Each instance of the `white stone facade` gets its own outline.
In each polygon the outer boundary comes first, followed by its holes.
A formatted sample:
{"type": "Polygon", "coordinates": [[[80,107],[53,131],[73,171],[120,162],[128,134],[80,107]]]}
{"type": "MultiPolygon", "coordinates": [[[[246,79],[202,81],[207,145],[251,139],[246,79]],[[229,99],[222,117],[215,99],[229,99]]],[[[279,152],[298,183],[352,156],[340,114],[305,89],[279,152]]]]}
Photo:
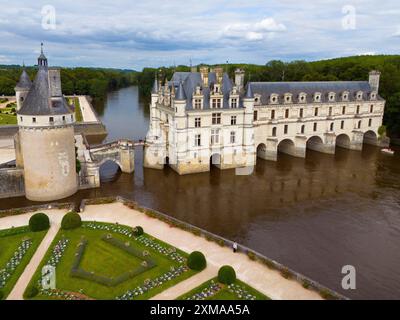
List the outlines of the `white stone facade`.
{"type": "Polygon", "coordinates": [[[244,87],[244,71],[236,70],[234,83],[219,67],[212,72],[203,67],[200,72],[182,73],[175,73],[172,79],[163,86],[156,81],[153,88],[150,107],[150,126],[146,139],[144,161],[145,167],[161,169],[167,163],[180,174],[208,171],[212,163],[221,169],[249,167],[254,165],[257,157],[268,160],[277,160],[278,151],[298,157],[305,157],[307,149],[333,154],[338,146],[361,151],[363,143],[379,145],[383,143],[382,139],[378,139],[378,129],[382,124],[385,102],[378,94],[379,82],[379,72],[371,72],[369,81],[361,82],[348,82],[248,83],[246,91],[244,87]]]}

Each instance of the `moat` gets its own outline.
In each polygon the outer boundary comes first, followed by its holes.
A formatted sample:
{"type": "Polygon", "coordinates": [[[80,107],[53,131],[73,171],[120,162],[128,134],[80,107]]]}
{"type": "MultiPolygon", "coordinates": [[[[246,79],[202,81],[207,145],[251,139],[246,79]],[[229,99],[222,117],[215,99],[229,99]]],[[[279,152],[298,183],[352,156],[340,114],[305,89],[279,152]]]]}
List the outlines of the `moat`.
{"type": "MultiPolygon", "coordinates": [[[[335,155],[327,155],[307,150],[306,160],[280,154],[277,162],[258,160],[254,173],[249,176],[235,176],[235,170],[221,171],[213,167],[212,172],[186,176],[179,176],[168,167],[161,171],[142,168],[142,151],[138,148],[135,159],[135,175],[124,174],[118,171],[118,167],[112,163],[102,165],[102,188],[85,190],[66,200],[79,202],[84,198],[118,195],[138,201],[142,205],[162,211],[185,221],[246,245],[282,263],[351,298],[396,298],[400,289],[400,159],[398,151],[394,157],[381,154],[378,148],[365,145],[362,152],[337,148],[335,155]],[[341,289],[341,270],[343,265],[354,265],[357,271],[357,290],[345,291],[341,289]]],[[[125,138],[138,140],[145,137],[148,126],[148,102],[140,101],[136,86],[109,93],[106,101],[94,104],[109,133],[107,141],[125,138]]],[[[24,198],[0,199],[0,209],[25,206],[34,204],[24,198]]]]}

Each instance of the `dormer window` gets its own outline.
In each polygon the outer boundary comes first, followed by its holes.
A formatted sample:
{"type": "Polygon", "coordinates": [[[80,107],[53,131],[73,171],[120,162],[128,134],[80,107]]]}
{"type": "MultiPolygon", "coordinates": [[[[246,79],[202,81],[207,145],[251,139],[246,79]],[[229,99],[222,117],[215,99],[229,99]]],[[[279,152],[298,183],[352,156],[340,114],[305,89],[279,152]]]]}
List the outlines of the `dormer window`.
{"type": "Polygon", "coordinates": [[[332,102],[336,101],[335,100],[335,98],[336,94],[334,92],[330,92],[328,96],[329,97],[329,101],[332,102]]]}
{"type": "Polygon", "coordinates": [[[202,99],[195,98],[194,101],[194,109],[202,109],[202,99]]]}
{"type": "Polygon", "coordinates": [[[292,101],[292,94],[288,93],[286,93],[284,97],[285,104],[286,103],[291,103],[292,101]]]}
{"type": "Polygon", "coordinates": [[[342,100],[344,101],[348,101],[349,97],[349,92],[346,91],[342,93],[342,100]]]}
{"type": "Polygon", "coordinates": [[[370,99],[372,100],[376,100],[377,95],[376,92],[371,92],[370,95],[370,99]]]}
{"type": "Polygon", "coordinates": [[[276,94],[272,94],[270,99],[271,103],[275,104],[278,103],[278,95],[276,94]]]}
{"type": "Polygon", "coordinates": [[[213,98],[212,101],[212,108],[216,109],[220,109],[221,107],[221,99],[217,98],[213,98]]]}
{"type": "Polygon", "coordinates": [[[237,108],[238,106],[237,101],[239,100],[236,98],[232,98],[231,101],[231,108],[237,108]]]}
{"type": "Polygon", "coordinates": [[[299,96],[299,102],[301,103],[305,103],[306,101],[306,93],[300,93],[299,96]]]}
{"type": "Polygon", "coordinates": [[[362,91],[358,91],[356,95],[356,99],[358,100],[362,100],[363,98],[363,92],[362,91]]]}
{"type": "Polygon", "coordinates": [[[255,103],[258,104],[261,102],[261,98],[260,95],[255,95],[255,103]]]}
{"type": "Polygon", "coordinates": [[[321,100],[321,93],[315,93],[314,96],[314,102],[320,102],[321,100]]]}

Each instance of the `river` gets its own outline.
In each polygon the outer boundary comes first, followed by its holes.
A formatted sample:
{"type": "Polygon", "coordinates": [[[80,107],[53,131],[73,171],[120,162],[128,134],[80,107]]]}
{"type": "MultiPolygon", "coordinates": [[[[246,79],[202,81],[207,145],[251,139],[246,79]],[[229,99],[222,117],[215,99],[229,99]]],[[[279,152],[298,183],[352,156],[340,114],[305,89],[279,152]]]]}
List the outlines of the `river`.
{"type": "MultiPolygon", "coordinates": [[[[142,150],[137,148],[135,163],[136,169],[134,175],[122,174],[112,162],[102,165],[102,188],[85,190],[64,201],[79,201],[84,198],[114,195],[120,195],[137,201],[141,204],[159,210],[220,235],[244,244],[351,298],[374,299],[400,299],[400,165],[399,148],[395,156],[384,155],[375,147],[365,146],[362,152],[353,151],[337,148],[335,156],[308,151],[306,160],[280,154],[277,163],[259,159],[254,173],[249,176],[236,176],[234,170],[222,171],[215,169],[208,173],[185,176],[179,176],[169,168],[160,171],[142,168],[142,150]],[[342,269],[343,265],[353,265],[357,272],[357,290],[341,290],[342,269]]],[[[144,139],[149,119],[148,104],[139,100],[137,86],[109,93],[105,102],[96,103],[96,108],[109,133],[108,142],[119,138],[144,139]]],[[[33,204],[24,198],[0,200],[2,208],[19,207],[33,204]]]]}

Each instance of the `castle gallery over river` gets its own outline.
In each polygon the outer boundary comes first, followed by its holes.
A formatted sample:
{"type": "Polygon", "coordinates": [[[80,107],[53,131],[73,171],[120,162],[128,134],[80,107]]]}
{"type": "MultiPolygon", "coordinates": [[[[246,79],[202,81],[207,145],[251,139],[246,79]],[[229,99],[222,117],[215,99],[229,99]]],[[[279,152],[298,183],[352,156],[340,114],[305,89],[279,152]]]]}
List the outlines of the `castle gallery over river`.
{"type": "MultiPolygon", "coordinates": [[[[382,124],[385,102],[379,95],[379,71],[371,71],[367,81],[309,82],[249,82],[245,84],[245,73],[239,69],[235,71],[235,79],[231,80],[222,68],[199,67],[189,72],[177,72],[163,84],[155,78],[151,95],[150,112],[150,125],[144,146],[144,167],[162,169],[167,163],[179,174],[185,174],[209,171],[212,164],[221,169],[254,167],[257,158],[276,161],[278,151],[297,157],[305,157],[307,148],[324,153],[334,154],[336,146],[360,151],[364,143],[382,146],[387,144],[387,139],[380,139],[378,129],[382,124]]],[[[74,132],[75,119],[74,110],[62,93],[60,71],[48,66],[48,62],[42,51],[38,59],[38,71],[33,84],[24,70],[16,87],[18,131],[15,137],[16,159],[16,168],[1,169],[0,178],[15,186],[9,190],[2,190],[0,196],[6,197],[25,195],[28,199],[38,201],[52,201],[70,196],[80,188],[99,187],[99,167],[106,159],[116,162],[124,172],[132,173],[134,169],[134,141],[124,140],[93,148],[85,143],[85,137],[74,132]]]]}

